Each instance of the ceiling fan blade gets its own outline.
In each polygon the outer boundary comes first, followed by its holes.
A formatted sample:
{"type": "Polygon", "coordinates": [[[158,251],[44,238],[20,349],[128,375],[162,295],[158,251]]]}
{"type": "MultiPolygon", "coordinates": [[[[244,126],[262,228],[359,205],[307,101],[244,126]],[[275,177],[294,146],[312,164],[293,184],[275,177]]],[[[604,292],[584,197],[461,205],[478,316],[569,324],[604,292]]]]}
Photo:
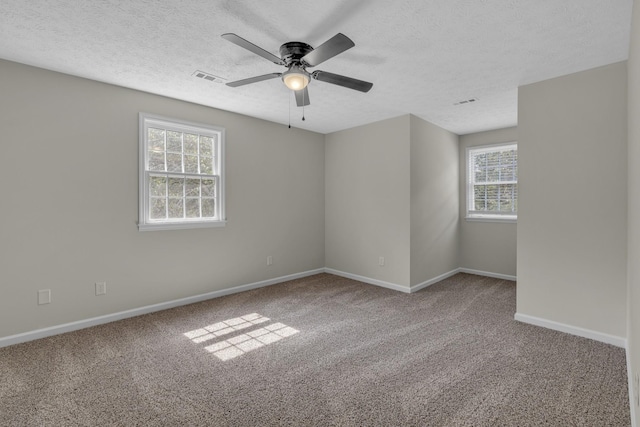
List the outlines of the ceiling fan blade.
{"type": "Polygon", "coordinates": [[[354,42],[342,33],[338,33],[333,37],[304,56],[300,59],[306,66],[314,67],[354,46],[355,46],[354,42]]]}
{"type": "Polygon", "coordinates": [[[255,54],[260,56],[276,64],[281,65],[285,65],[281,58],[278,57],[265,50],[233,33],[226,33],[221,35],[221,37],[233,43],[250,51],[255,54]]]}
{"type": "Polygon", "coordinates": [[[307,86],[303,89],[298,91],[294,91],[295,93],[296,102],[298,107],[310,105],[309,95],[307,86]]]}
{"type": "Polygon", "coordinates": [[[283,73],[273,73],[254,77],[235,81],[233,82],[226,83],[226,85],[232,87],[236,87],[245,85],[258,82],[275,78],[280,77],[283,73]]]}
{"type": "Polygon", "coordinates": [[[317,70],[311,74],[314,79],[325,82],[341,86],[355,90],[363,92],[367,92],[371,89],[373,85],[372,83],[356,79],[344,76],[323,71],[317,70]]]}

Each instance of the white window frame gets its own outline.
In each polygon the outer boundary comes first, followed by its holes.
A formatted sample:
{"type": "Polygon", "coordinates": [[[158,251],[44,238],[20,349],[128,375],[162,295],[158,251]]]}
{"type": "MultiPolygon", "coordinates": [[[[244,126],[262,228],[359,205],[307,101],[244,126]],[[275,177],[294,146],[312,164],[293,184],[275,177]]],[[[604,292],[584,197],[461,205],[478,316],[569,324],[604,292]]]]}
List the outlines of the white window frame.
{"type": "MultiPolygon", "coordinates": [[[[222,227],[226,225],[225,206],[225,176],[224,172],[225,134],[225,128],[204,124],[194,123],[147,113],[139,113],[139,220],[138,225],[139,231],[187,229],[192,228],[199,228],[222,227]],[[159,220],[150,218],[149,203],[150,199],[149,188],[149,175],[154,171],[149,171],[148,164],[148,143],[147,139],[149,127],[157,128],[214,137],[214,163],[213,175],[178,173],[174,174],[180,176],[207,176],[215,179],[215,217],[210,218],[188,218],[159,220]]],[[[170,175],[174,173],[162,172],[170,175]]]]}
{"type": "MultiPolygon", "coordinates": [[[[473,208],[475,206],[474,193],[475,175],[472,171],[471,156],[472,153],[481,152],[504,151],[510,150],[514,148],[517,150],[518,143],[516,141],[487,145],[466,147],[465,159],[466,181],[466,214],[465,219],[469,221],[500,222],[517,222],[517,213],[483,212],[474,211],[473,208]]],[[[517,178],[515,182],[517,189],[517,178]]],[[[499,181],[504,183],[507,181],[499,181]]]]}

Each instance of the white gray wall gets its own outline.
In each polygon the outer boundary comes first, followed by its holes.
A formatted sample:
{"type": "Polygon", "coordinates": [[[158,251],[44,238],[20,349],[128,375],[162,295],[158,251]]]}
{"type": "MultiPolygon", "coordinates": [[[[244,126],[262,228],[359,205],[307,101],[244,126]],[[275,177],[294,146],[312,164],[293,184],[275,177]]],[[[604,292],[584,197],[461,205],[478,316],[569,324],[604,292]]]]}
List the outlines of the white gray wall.
{"type": "Polygon", "coordinates": [[[460,267],[481,272],[510,276],[516,276],[517,226],[515,222],[501,222],[469,221],[465,219],[467,206],[466,195],[467,170],[466,163],[466,149],[470,147],[518,141],[518,132],[517,127],[507,128],[464,135],[460,136],[460,184],[459,188],[460,206],[460,267]]]}
{"type": "Polygon", "coordinates": [[[459,204],[458,191],[459,175],[458,155],[459,151],[458,136],[437,126],[412,115],[410,119],[410,162],[411,172],[410,176],[411,196],[411,286],[418,285],[459,268],[459,204]]]}
{"type": "Polygon", "coordinates": [[[326,135],[325,151],[326,267],[340,271],[386,282],[408,288],[410,284],[410,117],[407,115],[326,135]],[[379,256],[385,257],[385,266],[379,266],[379,256]]]}
{"type": "Polygon", "coordinates": [[[399,117],[326,135],[325,179],[326,231],[326,268],[410,290],[410,285],[417,285],[454,270],[459,267],[458,208],[458,136],[412,115],[399,117]],[[385,257],[385,266],[379,266],[379,257],[385,257]]]}
{"type": "Polygon", "coordinates": [[[518,131],[519,151],[519,214],[517,228],[517,309],[518,313],[621,338],[626,337],[627,181],[627,86],[626,63],[622,62],[521,87],[519,91],[518,131]]]}
{"type": "MultiPolygon", "coordinates": [[[[640,152],[640,0],[635,0],[633,7],[632,30],[628,68],[628,231],[628,249],[627,260],[628,282],[628,298],[627,302],[628,312],[628,352],[630,371],[629,377],[633,385],[633,378],[640,373],[640,214],[640,152]]],[[[632,415],[635,411],[635,425],[640,427],[640,408],[636,405],[634,396],[630,396],[630,403],[632,410],[632,415]]]]}
{"type": "Polygon", "coordinates": [[[0,237],[0,337],[282,276],[324,267],[324,136],[218,110],[0,60],[0,127],[2,134],[0,180],[2,186],[0,237]],[[225,228],[138,232],[138,115],[140,111],[225,127],[227,132],[226,150],[227,206],[228,223],[225,228]],[[52,289],[52,304],[37,306],[38,289],[52,289]],[[108,295],[94,296],[95,281],[107,281],[108,295]],[[266,267],[266,255],[273,255],[273,266],[266,267]]]}

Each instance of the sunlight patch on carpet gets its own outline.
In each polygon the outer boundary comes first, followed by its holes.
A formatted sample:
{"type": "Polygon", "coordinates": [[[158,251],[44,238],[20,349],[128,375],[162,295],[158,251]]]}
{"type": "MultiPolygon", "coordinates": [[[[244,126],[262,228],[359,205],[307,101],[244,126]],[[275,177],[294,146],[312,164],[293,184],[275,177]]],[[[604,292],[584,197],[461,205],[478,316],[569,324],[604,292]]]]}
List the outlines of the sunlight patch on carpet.
{"type": "MultiPolygon", "coordinates": [[[[205,349],[223,361],[229,360],[253,350],[273,343],[296,334],[300,331],[281,323],[277,322],[250,331],[207,345],[205,349]]],[[[223,321],[184,333],[192,342],[197,344],[213,340],[236,331],[244,330],[270,321],[270,319],[257,313],[252,313],[247,315],[223,321]]]]}

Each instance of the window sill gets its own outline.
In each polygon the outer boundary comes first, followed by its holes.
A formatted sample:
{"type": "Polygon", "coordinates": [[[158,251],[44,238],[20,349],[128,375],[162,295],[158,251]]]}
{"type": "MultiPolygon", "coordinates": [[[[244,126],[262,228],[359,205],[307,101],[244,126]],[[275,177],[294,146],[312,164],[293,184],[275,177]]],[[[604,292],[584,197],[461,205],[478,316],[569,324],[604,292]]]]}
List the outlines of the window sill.
{"type": "Polygon", "coordinates": [[[146,224],[139,223],[138,226],[139,231],[150,231],[173,230],[185,229],[206,228],[213,228],[222,227],[226,226],[226,220],[221,221],[205,221],[193,222],[171,223],[144,223],[146,224]]]}
{"type": "Polygon", "coordinates": [[[494,216],[468,216],[464,219],[471,222],[486,222],[509,223],[517,223],[517,218],[512,217],[506,218],[494,216]]]}

